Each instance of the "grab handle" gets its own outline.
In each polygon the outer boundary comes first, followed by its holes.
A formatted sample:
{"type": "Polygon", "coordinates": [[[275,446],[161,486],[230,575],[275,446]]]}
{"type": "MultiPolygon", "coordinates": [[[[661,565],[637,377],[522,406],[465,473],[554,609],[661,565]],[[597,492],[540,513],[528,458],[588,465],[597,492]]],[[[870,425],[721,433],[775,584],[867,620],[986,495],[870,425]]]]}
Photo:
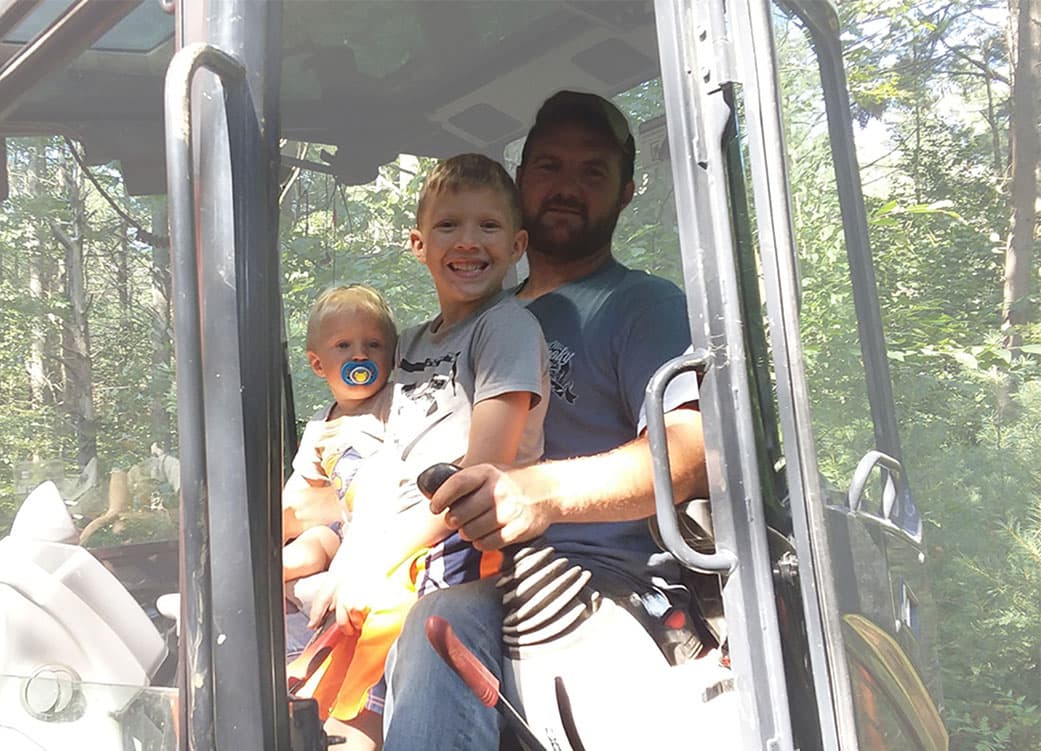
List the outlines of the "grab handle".
{"type": "Polygon", "coordinates": [[[699,553],[684,540],[679,528],[672,485],[665,420],[664,398],[667,385],[680,374],[693,371],[703,373],[711,363],[712,355],[706,349],[699,349],[668,361],[658,369],[647,385],[645,396],[647,431],[652,459],[653,481],[655,500],[656,518],[665,548],[689,569],[708,574],[730,574],[737,566],[737,557],[730,551],[717,548],[715,553],[707,554],[699,553]]]}
{"type": "Polygon", "coordinates": [[[878,450],[871,450],[862,457],[852,477],[848,494],[848,508],[862,518],[870,518],[892,532],[902,536],[915,546],[920,548],[922,540],[921,520],[914,506],[907,483],[904,469],[900,461],[878,450]],[[880,515],[865,508],[865,492],[869,478],[876,467],[881,468],[883,482],[880,515]]]}
{"type": "MultiPolygon", "coordinates": [[[[167,70],[164,96],[169,216],[175,302],[174,307],[179,416],[179,441],[182,475],[181,498],[181,643],[187,677],[186,706],[188,748],[213,748],[215,744],[215,712],[212,680],[213,652],[212,593],[202,343],[202,316],[199,287],[199,252],[196,219],[198,193],[193,174],[192,84],[199,70],[208,70],[219,78],[223,88],[229,130],[248,127],[244,114],[248,101],[245,69],[239,61],[211,44],[196,43],[185,46],[174,55],[167,70]]],[[[246,155],[232,153],[233,163],[246,155]]],[[[233,149],[239,139],[228,137],[233,149]]]]}

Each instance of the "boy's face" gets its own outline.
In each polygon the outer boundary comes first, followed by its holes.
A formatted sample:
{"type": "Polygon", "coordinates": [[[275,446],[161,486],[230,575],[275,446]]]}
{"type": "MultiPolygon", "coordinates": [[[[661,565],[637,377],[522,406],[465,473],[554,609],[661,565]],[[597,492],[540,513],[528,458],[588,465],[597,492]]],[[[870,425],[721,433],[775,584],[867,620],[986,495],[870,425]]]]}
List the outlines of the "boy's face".
{"type": "Polygon", "coordinates": [[[415,257],[429,269],[437,291],[444,323],[451,324],[464,319],[478,309],[484,302],[502,289],[502,282],[511,265],[519,259],[527,246],[527,233],[517,227],[506,198],[493,188],[464,189],[432,197],[418,221],[419,227],[410,233],[410,244],[415,257]]]}
{"type": "Polygon", "coordinates": [[[359,309],[330,312],[321,322],[314,348],[307,352],[308,359],[314,372],[326,382],[338,405],[344,407],[367,399],[377,393],[386,383],[392,367],[394,348],[380,320],[373,314],[359,309]],[[377,379],[366,385],[348,385],[341,376],[341,367],[349,360],[358,361],[371,360],[378,369],[377,379]]]}

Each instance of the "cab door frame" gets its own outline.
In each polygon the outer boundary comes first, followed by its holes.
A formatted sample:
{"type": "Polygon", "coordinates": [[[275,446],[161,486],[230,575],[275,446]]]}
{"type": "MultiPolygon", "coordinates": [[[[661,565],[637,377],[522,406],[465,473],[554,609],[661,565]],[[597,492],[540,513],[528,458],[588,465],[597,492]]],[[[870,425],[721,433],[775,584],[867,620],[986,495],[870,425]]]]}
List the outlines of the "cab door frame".
{"type": "Polygon", "coordinates": [[[179,667],[181,748],[232,751],[243,748],[289,749],[291,733],[286,691],[279,528],[282,466],[281,296],[278,247],[279,89],[281,70],[281,3],[246,0],[175,1],[176,52],[167,72],[165,107],[177,366],[179,452],[182,472],[179,667]]]}
{"type": "Polygon", "coordinates": [[[724,142],[733,114],[724,91],[735,82],[739,39],[732,40],[724,3],[704,0],[656,0],[655,11],[685,286],[694,349],[708,354],[700,392],[700,405],[706,437],[706,455],[716,549],[736,557],[738,566],[729,574],[723,596],[731,658],[743,721],[741,733],[743,747],[792,751],[794,745],[774,594],[759,467],[753,458],[758,456],[749,375],[749,357],[743,334],[745,323],[740,298],[724,142]]]}
{"type": "MultiPolygon", "coordinates": [[[[827,749],[858,749],[858,738],[841,611],[810,414],[810,400],[799,333],[799,287],[770,1],[660,0],[656,3],[671,152],[693,346],[708,353],[701,400],[717,549],[736,556],[738,563],[723,592],[736,684],[747,722],[743,737],[746,748],[790,749],[794,743],[777,617],[761,477],[772,476],[776,468],[766,466],[756,444],[749,349],[741,331],[758,312],[744,306],[735,274],[734,212],[726,191],[725,125],[736,116],[726,104],[727,89],[740,89],[766,308],[790,513],[820,744],[827,749]]],[[[830,3],[785,1],[783,9],[797,16],[811,34],[819,62],[877,450],[899,462],[901,456],[841,56],[837,15],[830,3]]],[[[900,483],[893,526],[920,541],[920,523],[906,484],[900,483]]]]}

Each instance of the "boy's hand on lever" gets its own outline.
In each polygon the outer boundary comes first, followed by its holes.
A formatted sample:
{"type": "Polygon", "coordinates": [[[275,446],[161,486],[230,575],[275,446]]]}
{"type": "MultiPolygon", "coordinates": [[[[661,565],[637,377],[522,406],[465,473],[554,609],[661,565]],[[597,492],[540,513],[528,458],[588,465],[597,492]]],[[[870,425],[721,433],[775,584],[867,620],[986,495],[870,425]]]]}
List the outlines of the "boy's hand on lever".
{"type": "Polygon", "coordinates": [[[430,509],[433,514],[439,514],[447,509],[444,519],[448,527],[458,531],[478,549],[487,551],[500,549],[508,545],[533,539],[543,533],[555,519],[555,513],[547,493],[541,492],[537,466],[505,471],[491,464],[479,464],[459,471],[448,478],[431,498],[430,509]]]}

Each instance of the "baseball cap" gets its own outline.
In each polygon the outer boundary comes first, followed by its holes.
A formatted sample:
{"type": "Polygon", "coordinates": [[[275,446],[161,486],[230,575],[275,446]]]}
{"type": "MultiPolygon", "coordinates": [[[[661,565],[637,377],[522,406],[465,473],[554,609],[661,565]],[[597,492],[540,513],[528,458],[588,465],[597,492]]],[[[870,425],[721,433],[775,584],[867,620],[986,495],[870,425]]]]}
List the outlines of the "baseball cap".
{"type": "Polygon", "coordinates": [[[608,136],[619,148],[623,157],[623,179],[627,181],[632,178],[635,158],[635,141],[625,116],[614,104],[596,94],[566,90],[562,90],[552,95],[542,104],[530,129],[522,153],[522,163],[527,159],[529,144],[542,132],[560,123],[577,123],[608,136]]]}

